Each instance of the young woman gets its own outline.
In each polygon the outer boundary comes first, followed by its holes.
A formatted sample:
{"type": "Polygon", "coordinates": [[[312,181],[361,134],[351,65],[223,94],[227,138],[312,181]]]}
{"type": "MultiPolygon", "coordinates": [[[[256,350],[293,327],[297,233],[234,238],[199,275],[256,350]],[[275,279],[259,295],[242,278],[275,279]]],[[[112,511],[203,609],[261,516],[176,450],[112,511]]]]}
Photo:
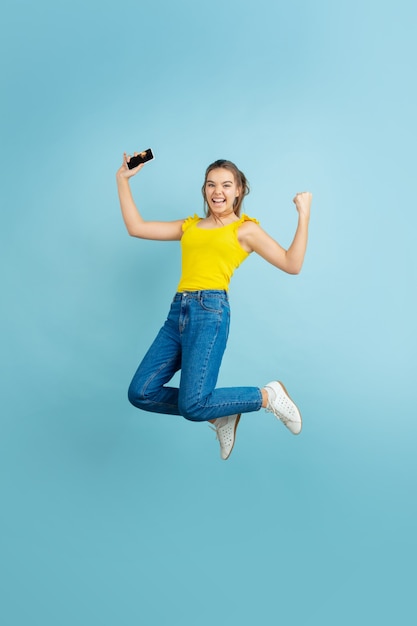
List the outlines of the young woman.
{"type": "Polygon", "coordinates": [[[306,251],[309,219],[312,196],[309,192],[298,193],[293,200],[298,212],[298,224],[293,241],[287,251],[261,228],[257,220],[240,214],[243,200],[249,189],[246,177],[231,161],[217,160],[207,168],[202,191],[205,203],[205,218],[191,217],[174,221],[150,221],[143,219],[136,206],[131,193],[129,179],[142,170],[143,164],[131,169],[127,168],[131,157],[124,154],[123,162],[117,173],[118,190],[122,214],[129,235],[144,239],[181,241],[182,255],[182,274],[167,319],[137,370],[130,385],[128,396],[132,405],[147,411],[178,415],[192,421],[209,421],[214,425],[220,445],[221,459],[227,459],[233,448],[236,430],[241,414],[258,411],[263,408],[273,413],[294,434],[300,433],[302,425],[301,414],[282,383],[274,381],[264,386],[216,388],[217,379],[228,336],[230,311],[228,297],[229,281],[234,271],[251,252],[256,252],[268,262],[287,273],[296,274],[300,272],[306,251]],[[179,388],[167,384],[178,370],[181,370],[179,388]]]}

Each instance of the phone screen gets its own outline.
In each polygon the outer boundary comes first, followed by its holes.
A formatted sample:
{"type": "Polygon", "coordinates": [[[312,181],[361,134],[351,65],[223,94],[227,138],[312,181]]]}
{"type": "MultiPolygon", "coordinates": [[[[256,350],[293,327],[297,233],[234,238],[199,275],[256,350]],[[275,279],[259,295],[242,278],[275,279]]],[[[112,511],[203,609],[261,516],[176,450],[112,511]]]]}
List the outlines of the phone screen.
{"type": "Polygon", "coordinates": [[[132,169],[142,163],[144,163],[153,159],[154,157],[153,153],[151,149],[146,149],[148,150],[143,151],[136,156],[131,157],[131,158],[128,164],[128,169],[132,169]]]}

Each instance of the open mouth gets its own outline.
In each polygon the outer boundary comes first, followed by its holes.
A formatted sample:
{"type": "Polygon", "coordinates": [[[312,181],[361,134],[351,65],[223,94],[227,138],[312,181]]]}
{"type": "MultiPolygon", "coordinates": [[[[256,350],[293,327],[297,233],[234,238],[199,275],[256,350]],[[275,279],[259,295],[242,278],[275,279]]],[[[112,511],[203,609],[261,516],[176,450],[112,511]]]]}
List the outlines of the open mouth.
{"type": "Polygon", "coordinates": [[[212,201],[213,205],[217,207],[221,207],[225,205],[227,200],[218,198],[216,199],[212,199],[212,201]]]}

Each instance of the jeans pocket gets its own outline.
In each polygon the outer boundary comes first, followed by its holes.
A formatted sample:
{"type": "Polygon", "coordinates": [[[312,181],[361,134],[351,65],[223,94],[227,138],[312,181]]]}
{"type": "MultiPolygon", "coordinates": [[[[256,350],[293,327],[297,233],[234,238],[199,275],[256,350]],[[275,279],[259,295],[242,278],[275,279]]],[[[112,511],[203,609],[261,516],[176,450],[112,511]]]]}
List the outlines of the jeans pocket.
{"type": "Polygon", "coordinates": [[[216,313],[221,313],[224,309],[229,307],[227,300],[223,297],[219,295],[211,294],[202,294],[199,301],[201,307],[205,310],[209,312],[216,313]]]}

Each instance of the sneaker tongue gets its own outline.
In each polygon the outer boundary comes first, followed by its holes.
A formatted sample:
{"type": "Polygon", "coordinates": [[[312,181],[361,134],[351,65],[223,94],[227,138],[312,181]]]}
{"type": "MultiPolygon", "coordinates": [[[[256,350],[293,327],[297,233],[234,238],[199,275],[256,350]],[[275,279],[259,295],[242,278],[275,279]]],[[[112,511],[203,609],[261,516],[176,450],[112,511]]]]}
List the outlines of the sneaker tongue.
{"type": "Polygon", "coordinates": [[[275,400],[276,398],[276,394],[275,390],[271,387],[270,386],[266,386],[266,389],[268,394],[268,398],[270,402],[275,400]]]}

